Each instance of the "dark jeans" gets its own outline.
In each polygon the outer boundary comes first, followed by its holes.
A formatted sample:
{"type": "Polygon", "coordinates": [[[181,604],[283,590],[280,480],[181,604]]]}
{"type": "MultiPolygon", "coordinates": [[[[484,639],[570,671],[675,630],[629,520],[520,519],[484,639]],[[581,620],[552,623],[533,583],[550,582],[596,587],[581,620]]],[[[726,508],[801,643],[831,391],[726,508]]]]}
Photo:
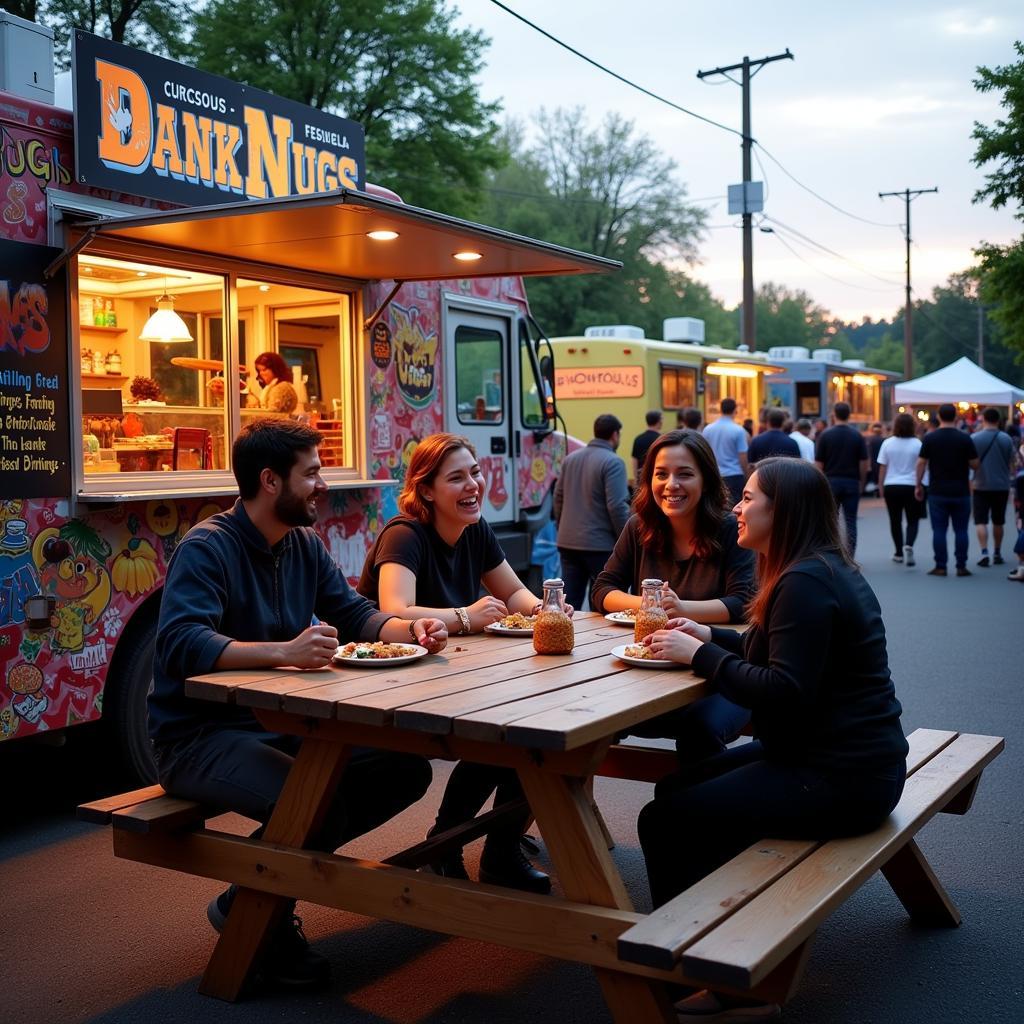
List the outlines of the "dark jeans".
{"type": "Polygon", "coordinates": [[[827,775],[805,766],[784,764],[768,759],[757,740],[727,750],[657,783],[654,800],[643,808],[638,821],[638,833],[646,862],[653,905],[658,907],[764,837],[822,839],[866,833],[881,825],[900,798],[905,780],[905,767],[901,764],[877,775],[861,772],[848,775],[827,775]]]}
{"type": "Polygon", "coordinates": [[[639,724],[628,731],[630,735],[651,738],[671,738],[675,740],[677,754],[681,763],[687,764],[711,757],[724,751],[728,743],[736,739],[750,720],[751,712],[718,694],[713,694],[676,710],[639,724]]]}
{"type": "Polygon", "coordinates": [[[913,547],[918,533],[919,522],[923,515],[922,503],[917,501],[914,495],[915,489],[914,485],[884,485],[883,495],[889,517],[890,529],[896,553],[902,555],[904,544],[913,547]],[[906,538],[904,543],[902,524],[904,515],[906,519],[906,538]]]}
{"type": "MultiPolygon", "coordinates": [[[[169,793],[242,814],[264,824],[269,820],[299,746],[300,738],[263,731],[257,724],[250,727],[209,728],[197,737],[157,749],[159,781],[169,793]]],[[[361,748],[354,750],[319,833],[308,846],[331,853],[352,839],[379,826],[422,797],[431,782],[430,762],[420,756],[361,748]]]]}
{"type": "MultiPolygon", "coordinates": [[[[496,790],[494,807],[525,797],[515,769],[460,761],[452,771],[436,818],[436,827],[440,832],[475,818],[492,792],[496,790]]],[[[506,848],[516,848],[531,816],[531,812],[527,806],[522,813],[488,832],[488,844],[493,847],[495,843],[506,848]]]]}
{"type": "Polygon", "coordinates": [[[968,533],[971,511],[971,496],[954,497],[938,496],[931,492],[928,497],[928,510],[933,533],[933,547],[936,566],[946,568],[948,561],[947,534],[948,526],[952,520],[954,539],[954,554],[957,568],[965,567],[968,555],[969,539],[968,533]]]}
{"type": "Polygon", "coordinates": [[[857,515],[860,493],[859,479],[840,477],[827,477],[838,506],[844,516],[846,528],[848,551],[852,559],[855,553],[857,537],[857,515]]]}
{"type": "Polygon", "coordinates": [[[743,488],[746,478],[742,473],[737,475],[727,475],[722,478],[728,490],[730,498],[730,510],[741,501],[743,488]]]}
{"type": "Polygon", "coordinates": [[[589,594],[591,584],[603,569],[612,551],[591,552],[558,547],[560,557],[562,578],[564,583],[565,599],[576,610],[582,610],[584,600],[589,594]]]}

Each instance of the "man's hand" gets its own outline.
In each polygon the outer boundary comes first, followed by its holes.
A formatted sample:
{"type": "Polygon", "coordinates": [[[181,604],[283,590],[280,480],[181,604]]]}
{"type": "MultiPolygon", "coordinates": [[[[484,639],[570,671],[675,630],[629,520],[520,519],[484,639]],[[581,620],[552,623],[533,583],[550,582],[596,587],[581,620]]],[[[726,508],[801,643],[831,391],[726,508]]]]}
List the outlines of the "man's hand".
{"type": "Polygon", "coordinates": [[[448,635],[446,624],[440,619],[436,618],[423,618],[413,621],[412,630],[415,635],[417,643],[425,648],[431,653],[437,653],[444,649],[447,643],[448,635]]]}
{"type": "Polygon", "coordinates": [[[472,632],[479,632],[486,626],[500,620],[509,614],[506,605],[495,597],[488,595],[478,600],[467,608],[472,632]]]}
{"type": "Polygon", "coordinates": [[[702,643],[710,642],[712,637],[710,626],[696,622],[688,618],[681,617],[679,618],[671,618],[666,628],[670,630],[677,630],[687,634],[697,639],[702,643]]]}
{"type": "Polygon", "coordinates": [[[338,634],[335,628],[325,623],[320,623],[309,627],[291,641],[284,645],[285,664],[305,669],[315,669],[322,668],[329,664],[338,647],[338,634]]]}

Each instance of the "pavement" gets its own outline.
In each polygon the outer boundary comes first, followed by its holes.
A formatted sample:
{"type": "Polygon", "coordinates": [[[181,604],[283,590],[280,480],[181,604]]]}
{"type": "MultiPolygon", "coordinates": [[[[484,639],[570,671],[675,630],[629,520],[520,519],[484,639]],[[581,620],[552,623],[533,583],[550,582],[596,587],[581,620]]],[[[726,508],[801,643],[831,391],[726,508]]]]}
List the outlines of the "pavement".
{"type": "MultiPolygon", "coordinates": [[[[300,904],[309,940],[334,963],[334,985],[322,992],[262,992],[233,1006],[197,995],[197,984],[216,937],[205,920],[204,905],[220,889],[216,883],[113,858],[108,831],[74,819],[74,805],[112,788],[97,768],[97,731],[80,726],[61,748],[0,743],[0,776],[5,781],[0,847],[3,953],[0,970],[0,1021],[21,1024],[164,1022],[269,1024],[283,1021],[339,1024],[608,1024],[610,1018],[592,974],[585,967],[300,904]]],[[[783,1015],[790,1024],[937,1024],[975,1020],[995,1024],[1024,1021],[1024,970],[1019,952],[1024,925],[1024,819],[1019,786],[1024,775],[1024,700],[1024,585],[1005,580],[1011,565],[976,570],[977,546],[972,533],[971,578],[930,578],[930,527],[923,525],[914,569],[892,563],[886,516],[880,500],[862,502],[858,558],[884,609],[893,677],[904,708],[905,732],[923,726],[1006,736],[1006,749],[986,771],[972,810],[965,817],[938,815],[917,839],[964,918],[960,928],[936,930],[914,927],[882,877],[877,874],[820,928],[802,985],[783,1015]]],[[[596,794],[617,845],[613,854],[638,908],[650,906],[634,822],[652,787],[618,780],[597,780],[596,794]]],[[[344,852],[373,857],[420,839],[428,828],[448,771],[439,763],[431,791],[422,802],[344,852]]],[[[478,844],[466,850],[471,874],[476,868],[478,844]]],[[[246,821],[227,818],[241,833],[246,821]]]]}

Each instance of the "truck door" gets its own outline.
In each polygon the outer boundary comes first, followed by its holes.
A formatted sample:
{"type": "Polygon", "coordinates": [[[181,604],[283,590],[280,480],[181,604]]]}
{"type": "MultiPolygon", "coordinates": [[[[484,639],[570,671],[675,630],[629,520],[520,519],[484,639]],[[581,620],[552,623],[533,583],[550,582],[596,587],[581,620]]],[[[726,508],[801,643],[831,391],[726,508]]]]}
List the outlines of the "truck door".
{"type": "Polygon", "coordinates": [[[516,311],[510,307],[499,310],[459,298],[446,301],[445,316],[446,359],[445,364],[445,423],[447,431],[467,437],[476,449],[485,484],[482,506],[483,516],[492,526],[515,522],[518,514],[514,451],[514,418],[517,408],[512,399],[517,384],[512,378],[519,365],[510,358],[510,341],[516,311]]]}

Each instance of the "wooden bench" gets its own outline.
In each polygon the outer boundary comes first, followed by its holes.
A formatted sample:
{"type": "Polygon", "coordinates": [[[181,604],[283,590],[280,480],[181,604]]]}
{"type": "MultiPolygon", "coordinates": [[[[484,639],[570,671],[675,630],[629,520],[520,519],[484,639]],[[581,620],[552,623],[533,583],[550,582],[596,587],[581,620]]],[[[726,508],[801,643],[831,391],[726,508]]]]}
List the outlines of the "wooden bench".
{"type": "Polygon", "coordinates": [[[699,986],[754,995],[772,1002],[785,1002],[796,989],[818,926],[879,869],[915,922],[935,926],[957,926],[961,917],[913,838],[937,812],[964,814],[969,810],[984,768],[1004,749],[1003,738],[919,729],[909,737],[908,781],[898,806],[880,829],[866,835],[829,841],[767,840],[757,843],[620,935],[617,952],[622,961],[668,970],[680,965],[685,976],[699,986]]]}

